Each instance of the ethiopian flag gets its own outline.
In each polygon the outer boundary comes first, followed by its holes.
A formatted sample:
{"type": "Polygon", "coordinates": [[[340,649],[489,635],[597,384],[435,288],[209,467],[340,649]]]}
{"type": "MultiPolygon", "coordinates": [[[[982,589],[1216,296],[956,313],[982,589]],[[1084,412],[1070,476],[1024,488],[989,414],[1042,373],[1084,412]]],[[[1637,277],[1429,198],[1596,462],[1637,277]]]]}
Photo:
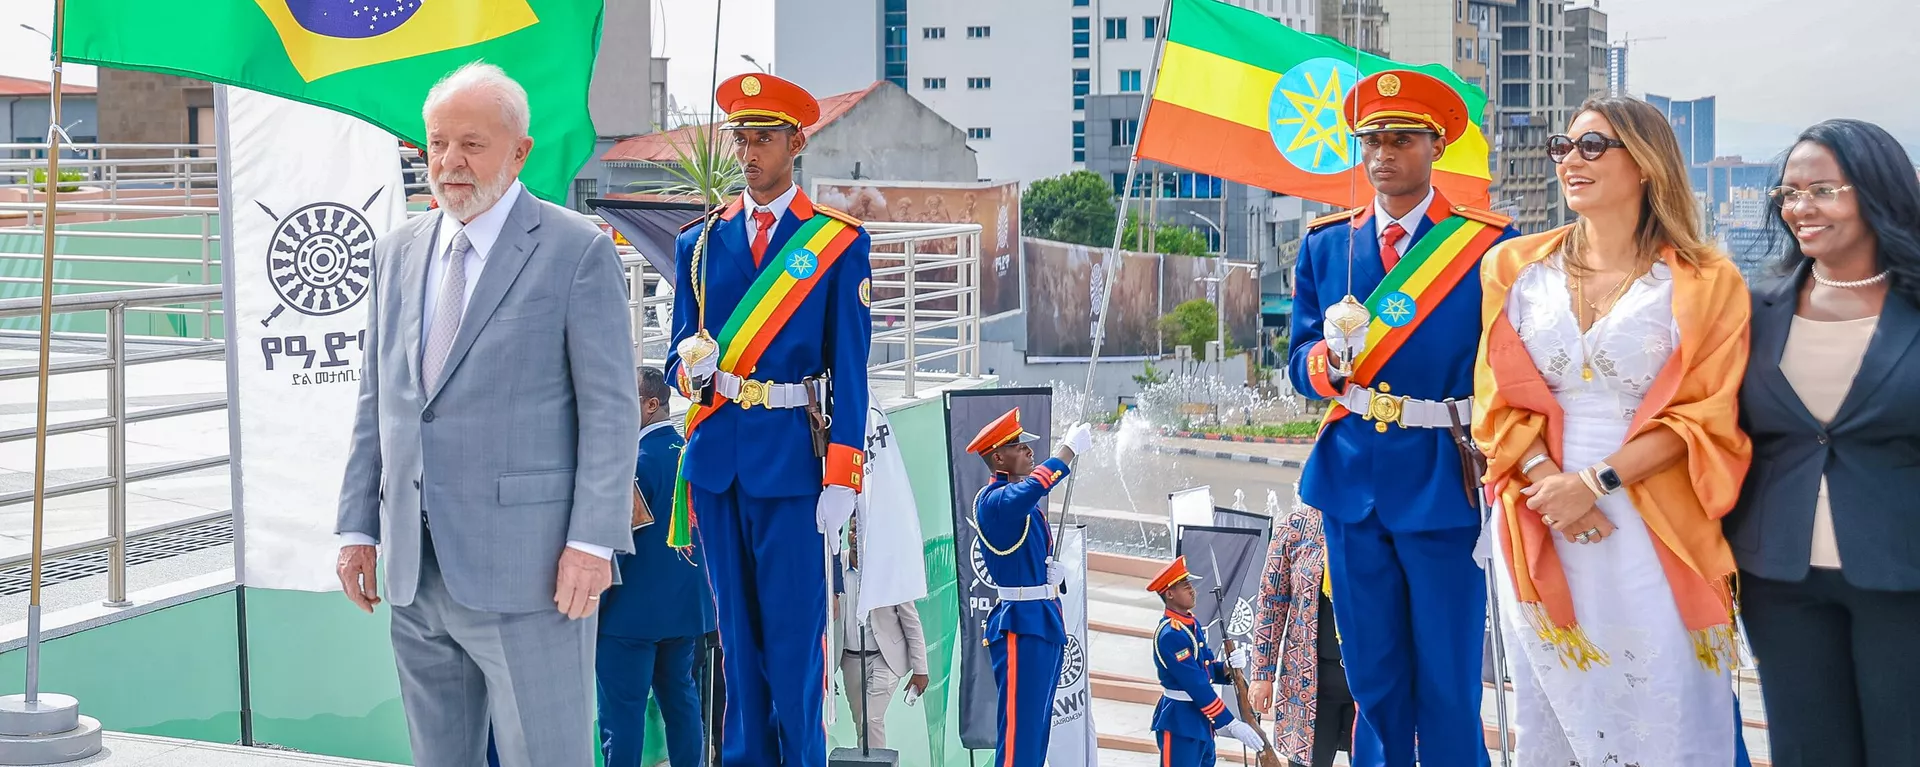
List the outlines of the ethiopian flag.
{"type": "MultiPolygon", "coordinates": [[[[1412,67],[1354,50],[1330,38],[1297,31],[1264,15],[1213,0],[1174,0],[1149,110],[1138,140],[1137,156],[1290,195],[1341,206],[1357,206],[1372,196],[1342,102],[1356,81],[1384,69],[1413,69],[1440,79],[1458,91],[1476,122],[1485,112],[1486,94],[1441,65],[1412,67]]],[[[1473,206],[1487,205],[1490,180],[1488,143],[1478,123],[1452,143],[1435,167],[1434,182],[1449,200],[1473,206]]]]}
{"type": "Polygon", "coordinates": [[[595,0],[66,0],[64,41],[67,60],[108,67],[166,73],[218,82],[308,103],[359,117],[421,147],[426,145],[422,107],[428,91],[442,76],[477,59],[499,66],[528,90],[534,148],[520,177],[527,188],[546,200],[564,203],[572,178],[590,157],[597,137],[588,112],[588,87],[599,41],[603,2],[595,0]]]}

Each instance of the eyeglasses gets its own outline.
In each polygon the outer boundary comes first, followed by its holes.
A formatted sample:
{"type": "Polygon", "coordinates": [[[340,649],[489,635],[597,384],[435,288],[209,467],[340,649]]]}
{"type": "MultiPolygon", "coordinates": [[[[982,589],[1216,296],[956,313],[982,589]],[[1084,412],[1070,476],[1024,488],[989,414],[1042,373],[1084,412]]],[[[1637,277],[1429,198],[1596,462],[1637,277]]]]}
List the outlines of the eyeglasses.
{"type": "Polygon", "coordinates": [[[1588,131],[1576,139],[1564,134],[1557,134],[1549,137],[1546,147],[1549,158],[1556,164],[1562,163],[1577,148],[1584,159],[1588,161],[1596,161],[1606,153],[1609,148],[1626,148],[1626,144],[1619,140],[1607,136],[1596,131],[1588,131]]]}
{"type": "Polygon", "coordinates": [[[1784,185],[1770,189],[1768,193],[1769,198],[1783,209],[1809,201],[1823,205],[1835,201],[1841,193],[1852,190],[1851,185],[1815,184],[1803,190],[1784,185]]]}

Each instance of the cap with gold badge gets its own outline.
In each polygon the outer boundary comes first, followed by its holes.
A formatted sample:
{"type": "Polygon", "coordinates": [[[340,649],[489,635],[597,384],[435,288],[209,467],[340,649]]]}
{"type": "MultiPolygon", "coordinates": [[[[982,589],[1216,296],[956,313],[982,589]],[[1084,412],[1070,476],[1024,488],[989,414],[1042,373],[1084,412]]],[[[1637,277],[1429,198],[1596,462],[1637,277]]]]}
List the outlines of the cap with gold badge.
{"type": "Polygon", "coordinates": [[[756,73],[735,76],[721,83],[716,90],[716,101],[726,113],[725,129],[756,129],[807,128],[819,120],[820,110],[817,100],[800,86],[772,75],[756,73]]]}
{"type": "Polygon", "coordinates": [[[1466,105],[1457,92],[1437,78],[1412,70],[1389,70],[1376,73],[1361,80],[1346,96],[1342,113],[1348,117],[1354,135],[1401,131],[1431,132],[1448,141],[1457,140],[1465,133],[1470,123],[1466,105]]]}
{"type": "Polygon", "coordinates": [[[1181,582],[1191,580],[1196,582],[1202,579],[1198,576],[1193,574],[1188,570],[1184,556],[1178,556],[1153,578],[1146,586],[1147,590],[1155,593],[1162,592],[1181,582]]]}
{"type": "Polygon", "coordinates": [[[984,456],[1005,445],[1037,441],[1038,437],[1023,430],[1021,425],[1019,408],[1016,407],[984,426],[966,448],[968,452],[984,456]]]}

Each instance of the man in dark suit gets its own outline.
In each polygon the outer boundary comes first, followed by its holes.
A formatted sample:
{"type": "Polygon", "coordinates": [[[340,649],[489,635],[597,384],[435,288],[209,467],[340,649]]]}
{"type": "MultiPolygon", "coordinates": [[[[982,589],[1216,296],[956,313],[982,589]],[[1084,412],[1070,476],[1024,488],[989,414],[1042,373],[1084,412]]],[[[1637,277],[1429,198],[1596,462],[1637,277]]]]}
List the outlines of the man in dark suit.
{"type": "MultiPolygon", "coordinates": [[[[698,767],[705,747],[696,670],[705,633],[715,630],[715,606],[705,574],[703,554],[697,543],[685,555],[667,546],[665,519],[635,518],[633,552],[616,558],[623,580],[604,595],[597,651],[599,718],[606,767],[641,767],[649,691],[658,702],[666,733],[668,755],[672,767],[698,767]]],[[[670,508],[684,440],[671,423],[668,404],[670,394],[662,371],[647,367],[640,370],[639,391],[643,414],[634,484],[649,517],[670,508]]]]}

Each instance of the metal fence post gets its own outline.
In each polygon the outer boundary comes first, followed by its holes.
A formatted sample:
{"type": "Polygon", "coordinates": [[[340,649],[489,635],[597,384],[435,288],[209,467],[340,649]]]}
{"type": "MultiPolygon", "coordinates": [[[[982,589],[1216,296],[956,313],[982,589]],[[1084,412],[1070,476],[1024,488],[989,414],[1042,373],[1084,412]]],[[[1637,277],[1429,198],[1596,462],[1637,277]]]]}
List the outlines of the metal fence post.
{"type": "Polygon", "coordinates": [[[106,607],[128,607],[126,573],[127,509],[126,448],[128,433],[126,398],[125,304],[114,304],[107,312],[107,349],[112,365],[107,371],[106,411],[113,424],[108,427],[107,470],[113,482],[109,490],[108,535],[111,540],[108,550],[108,575],[106,607]]]}
{"type": "MultiPolygon", "coordinates": [[[[210,285],[214,284],[211,273],[212,261],[211,257],[210,226],[210,214],[203,214],[199,216],[201,232],[200,242],[202,273],[202,284],[210,285]]],[[[211,340],[211,328],[212,302],[202,303],[202,340],[211,340]]]]}
{"type": "Polygon", "coordinates": [[[916,241],[910,239],[904,242],[905,282],[904,294],[905,302],[905,323],[904,364],[903,369],[905,398],[912,399],[916,397],[916,371],[917,367],[916,344],[916,301],[915,297],[916,283],[916,241]]]}

